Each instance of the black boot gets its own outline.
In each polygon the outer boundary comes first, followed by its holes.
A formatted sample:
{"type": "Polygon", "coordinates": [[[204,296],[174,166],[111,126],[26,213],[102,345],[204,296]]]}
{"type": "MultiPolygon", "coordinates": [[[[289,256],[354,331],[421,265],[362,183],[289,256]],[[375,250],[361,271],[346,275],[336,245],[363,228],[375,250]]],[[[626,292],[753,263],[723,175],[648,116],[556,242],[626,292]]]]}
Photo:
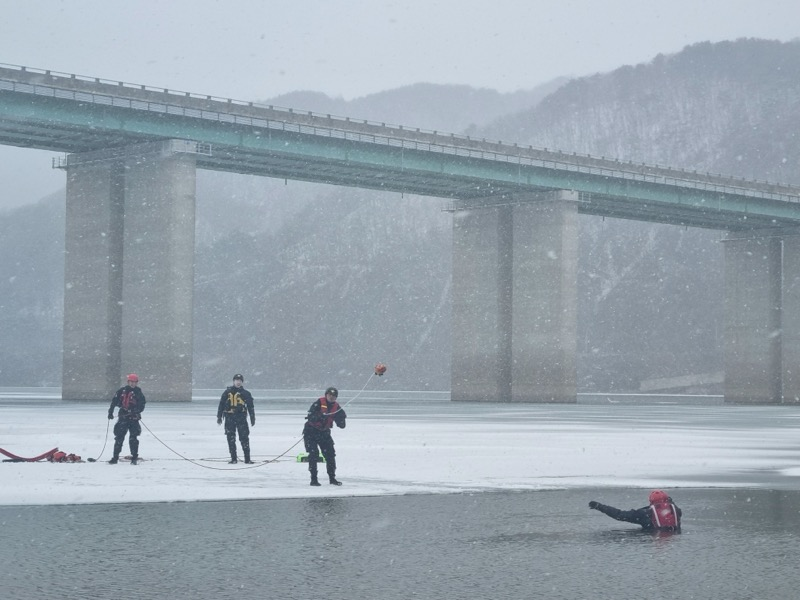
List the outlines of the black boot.
{"type": "Polygon", "coordinates": [[[123,441],[121,440],[115,439],[115,442],[113,450],[113,454],[112,459],[108,461],[110,465],[111,464],[118,464],[119,455],[122,449],[123,441]]]}
{"type": "Polygon", "coordinates": [[[132,457],[131,462],[132,465],[137,465],[138,461],[138,456],[139,442],[138,437],[133,437],[133,436],[129,438],[129,445],[131,452],[132,457]]]}
{"type": "Polygon", "coordinates": [[[241,440],[242,449],[244,456],[244,462],[247,464],[254,464],[251,460],[251,455],[250,457],[251,451],[249,441],[249,436],[248,436],[241,440]]]}
{"type": "Polygon", "coordinates": [[[335,478],[336,462],[334,457],[328,457],[326,465],[327,473],[329,476],[329,481],[331,485],[341,486],[343,484],[335,478]]]}
{"type": "Polygon", "coordinates": [[[315,461],[309,463],[309,468],[311,479],[310,486],[319,486],[321,485],[318,480],[318,475],[317,464],[315,461]]]}
{"type": "Polygon", "coordinates": [[[237,450],[235,440],[230,434],[227,437],[229,449],[229,453],[231,457],[231,459],[228,464],[238,464],[237,454],[237,450]]]}

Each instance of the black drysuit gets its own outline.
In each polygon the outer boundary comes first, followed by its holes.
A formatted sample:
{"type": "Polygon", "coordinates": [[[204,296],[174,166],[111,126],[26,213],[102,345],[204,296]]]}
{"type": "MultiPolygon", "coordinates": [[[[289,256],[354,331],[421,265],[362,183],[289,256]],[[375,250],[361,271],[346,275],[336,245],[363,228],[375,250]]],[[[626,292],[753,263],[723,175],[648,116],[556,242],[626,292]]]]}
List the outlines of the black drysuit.
{"type": "Polygon", "coordinates": [[[127,385],[118,390],[111,402],[108,413],[109,419],[113,419],[115,407],[119,407],[118,420],[114,427],[115,443],[113,453],[113,460],[118,459],[125,437],[129,432],[129,446],[133,460],[138,458],[139,441],[138,437],[141,433],[141,426],[139,422],[142,412],[145,408],[146,400],[144,394],[138,386],[134,387],[127,385]]]}
{"type": "Polygon", "coordinates": [[[236,434],[238,434],[244,456],[245,464],[250,462],[249,428],[247,421],[249,413],[251,426],[255,424],[254,402],[251,393],[243,387],[229,386],[222,394],[218,409],[217,417],[218,421],[224,416],[225,420],[224,428],[228,443],[231,460],[237,462],[236,434]]]}
{"type": "Polygon", "coordinates": [[[331,481],[335,481],[336,465],[334,443],[331,433],[331,429],[334,422],[339,428],[346,428],[346,413],[336,401],[328,403],[325,397],[321,397],[310,406],[306,419],[307,421],[303,429],[303,436],[305,448],[308,453],[309,470],[313,481],[317,481],[317,463],[321,452],[326,462],[326,469],[331,481]]]}

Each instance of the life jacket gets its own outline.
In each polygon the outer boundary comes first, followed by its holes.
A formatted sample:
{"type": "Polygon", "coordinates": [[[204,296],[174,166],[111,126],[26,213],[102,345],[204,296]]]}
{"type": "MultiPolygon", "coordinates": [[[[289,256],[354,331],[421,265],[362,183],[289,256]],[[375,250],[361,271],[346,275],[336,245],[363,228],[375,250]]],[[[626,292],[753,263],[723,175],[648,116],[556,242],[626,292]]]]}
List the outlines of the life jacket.
{"type": "Polygon", "coordinates": [[[230,413],[242,413],[247,410],[246,403],[240,392],[235,390],[237,388],[229,388],[227,396],[226,407],[225,412],[230,413]]]}
{"type": "Polygon", "coordinates": [[[650,505],[650,514],[654,529],[661,530],[676,530],[680,528],[680,520],[676,506],[670,502],[658,502],[650,505]]]}
{"type": "Polygon", "coordinates": [[[315,428],[324,431],[330,430],[333,426],[335,414],[338,413],[341,408],[337,401],[335,400],[329,405],[327,402],[327,398],[323,396],[324,397],[319,398],[320,410],[320,414],[316,415],[313,419],[309,419],[309,424],[315,428]]]}
{"type": "Polygon", "coordinates": [[[138,404],[135,394],[133,389],[129,389],[121,394],[120,401],[120,405],[123,410],[130,412],[136,412],[138,404]]]}

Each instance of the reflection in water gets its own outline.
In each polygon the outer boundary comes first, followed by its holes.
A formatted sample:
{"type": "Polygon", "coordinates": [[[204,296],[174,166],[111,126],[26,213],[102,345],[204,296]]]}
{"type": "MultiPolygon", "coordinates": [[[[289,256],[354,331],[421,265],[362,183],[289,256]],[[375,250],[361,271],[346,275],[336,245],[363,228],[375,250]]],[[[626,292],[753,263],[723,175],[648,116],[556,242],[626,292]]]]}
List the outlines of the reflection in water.
{"type": "Polygon", "coordinates": [[[432,598],[636,598],[683,599],[794,598],[799,581],[795,567],[800,531],[800,492],[685,490],[680,491],[685,526],[682,534],[653,534],[599,518],[585,507],[597,490],[548,491],[365,498],[325,498],[265,501],[35,507],[0,507],[4,543],[0,545],[0,597],[17,599],[192,598],[202,600],[323,597],[329,600],[432,598]]]}

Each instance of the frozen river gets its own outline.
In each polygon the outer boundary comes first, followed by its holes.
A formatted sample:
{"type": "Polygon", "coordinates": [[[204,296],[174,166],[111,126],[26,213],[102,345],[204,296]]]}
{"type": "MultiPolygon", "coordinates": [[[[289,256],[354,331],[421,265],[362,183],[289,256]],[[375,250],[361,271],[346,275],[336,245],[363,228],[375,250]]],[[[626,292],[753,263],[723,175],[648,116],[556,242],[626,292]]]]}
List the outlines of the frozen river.
{"type": "Polygon", "coordinates": [[[660,538],[587,509],[587,501],[597,498],[629,508],[645,503],[646,493],[640,490],[579,488],[563,490],[362,497],[330,497],[325,487],[317,497],[287,500],[0,507],[4,543],[0,547],[0,596],[16,600],[108,600],[113,598],[221,600],[249,598],[353,600],[446,599],[535,599],[792,600],[797,597],[796,549],[800,546],[800,493],[759,489],[684,489],[673,492],[685,511],[684,533],[660,538]]]}
{"type": "Polygon", "coordinates": [[[76,464],[3,463],[0,515],[5,540],[0,553],[0,598],[223,598],[247,597],[356,599],[367,598],[793,598],[799,582],[794,565],[800,525],[800,407],[744,407],[660,398],[638,405],[611,398],[573,405],[454,404],[438,399],[358,398],[347,406],[348,428],[334,431],[343,487],[310,488],[305,465],[294,460],[309,399],[256,398],[257,422],[252,432],[253,451],[259,464],[227,466],[225,437],[215,421],[216,403],[209,398],[182,405],[149,404],[143,416],[140,466],[106,464],[110,447],[106,404],[64,404],[52,397],[20,398],[16,391],[0,397],[0,447],[27,457],[55,447],[102,461],[76,464]],[[657,539],[586,508],[591,498],[626,509],[641,506],[652,487],[666,488],[685,511],[683,535],[657,539]]]}

